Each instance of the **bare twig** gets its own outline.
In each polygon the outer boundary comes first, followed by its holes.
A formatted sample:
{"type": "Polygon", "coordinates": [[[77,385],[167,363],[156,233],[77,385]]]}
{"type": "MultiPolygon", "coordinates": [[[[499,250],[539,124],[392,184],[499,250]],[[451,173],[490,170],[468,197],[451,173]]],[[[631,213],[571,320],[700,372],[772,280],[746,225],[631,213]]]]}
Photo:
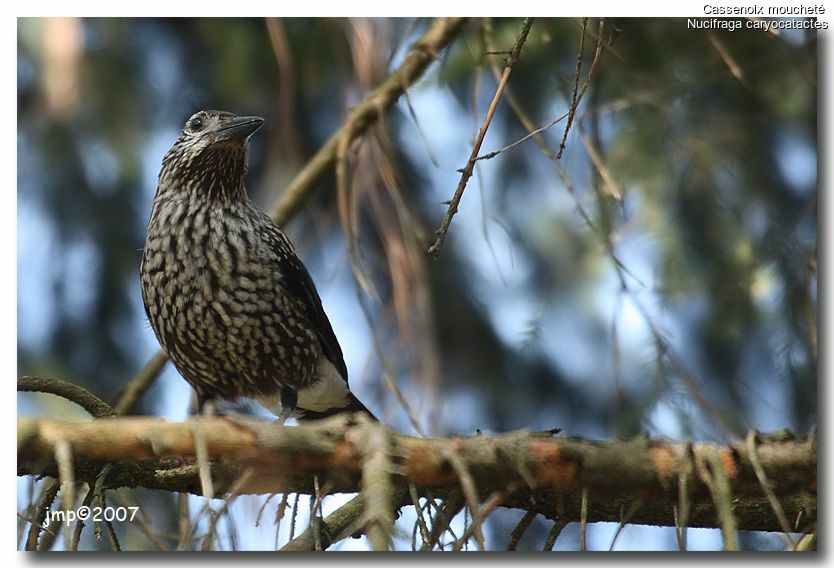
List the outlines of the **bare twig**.
{"type": "Polygon", "coordinates": [[[609,551],[613,551],[616,543],[622,531],[629,522],[632,517],[643,504],[643,499],[636,499],[631,505],[628,510],[623,514],[609,547],[609,551]]]}
{"type": "Polygon", "coordinates": [[[616,201],[621,202],[623,198],[623,192],[619,185],[616,181],[608,168],[605,164],[598,150],[587,136],[581,134],[580,138],[596,170],[600,177],[604,182],[610,194],[616,201]]]}
{"type": "MultiPolygon", "coordinates": [[[[488,517],[502,502],[506,495],[512,491],[510,490],[506,491],[495,491],[485,500],[483,506],[480,510],[480,514],[484,518],[488,517]]],[[[457,551],[464,547],[476,532],[481,530],[480,523],[476,525],[474,522],[466,528],[464,532],[453,544],[453,549],[457,551]]]]}
{"type": "Polygon", "coordinates": [[[199,476],[203,495],[210,500],[214,497],[214,490],[211,475],[211,471],[209,462],[207,444],[199,422],[192,424],[191,430],[193,437],[195,456],[199,470],[199,476]]]}
{"type": "Polygon", "coordinates": [[[190,515],[189,496],[183,492],[178,495],[177,506],[178,528],[178,541],[177,550],[191,550],[192,546],[193,536],[190,519],[190,515]]]}
{"type": "MultiPolygon", "coordinates": [[[[73,466],[73,461],[72,448],[70,442],[64,438],[60,438],[55,442],[54,454],[58,469],[61,491],[62,495],[61,502],[61,507],[63,511],[69,511],[74,509],[76,501],[75,478],[75,470],[73,466]]],[[[65,537],[67,549],[71,550],[71,525],[68,521],[65,525],[65,537]]]]}
{"type": "MultiPolygon", "coordinates": [[[[291,506],[292,511],[290,519],[290,528],[289,539],[292,540],[295,538],[295,533],[297,517],[298,510],[299,508],[300,494],[296,492],[292,508],[291,506]]],[[[315,536],[311,530],[310,533],[313,538],[313,547],[315,547],[315,536]]]]}
{"type": "Polygon", "coordinates": [[[109,542],[114,552],[121,552],[122,549],[113,525],[112,521],[106,521],[105,524],[107,531],[108,542],[109,542]]]}
{"type": "Polygon", "coordinates": [[[520,32],[516,39],[513,47],[505,65],[504,71],[480,129],[466,165],[461,171],[461,177],[453,197],[450,202],[445,216],[439,228],[435,233],[437,238],[434,244],[428,249],[428,253],[436,258],[442,249],[452,219],[456,213],[467,183],[472,174],[483,141],[510,75],[512,68],[518,60],[533,21],[532,18],[525,18],[520,32]]]}
{"type": "Polygon", "coordinates": [[[728,69],[733,77],[746,87],[747,86],[744,80],[744,72],[732,56],[724,45],[712,31],[708,31],[707,36],[708,40],[728,69]]]}
{"type": "Polygon", "coordinates": [[[421,126],[418,118],[411,102],[407,89],[403,89],[405,102],[410,116],[413,122],[421,142],[431,163],[436,167],[439,165],[435,154],[421,126]]]}
{"type": "MultiPolygon", "coordinates": [[[[95,482],[88,492],[92,494],[92,500],[93,504],[104,509],[106,502],[105,496],[104,483],[112,467],[112,464],[105,464],[102,468],[97,477],[95,482]]],[[[96,521],[94,525],[97,539],[101,540],[102,536],[102,532],[99,521],[96,521]]],[[[118,540],[114,543],[118,548],[118,540]]],[[[105,524],[110,522],[105,519],[105,524]]],[[[112,539],[111,540],[111,544],[113,544],[112,539]]],[[[113,536],[115,539],[115,534],[113,536]]]]}
{"type": "Polygon", "coordinates": [[[511,540],[507,547],[507,551],[515,551],[521,538],[538,513],[534,511],[527,511],[525,514],[511,533],[511,540]]]}
{"type": "Polygon", "coordinates": [[[278,544],[280,533],[280,527],[281,521],[285,515],[288,504],[288,494],[283,492],[282,498],[276,510],[275,519],[275,549],[278,550],[278,544]]]}
{"type": "Polygon", "coordinates": [[[565,113],[549,122],[545,125],[541,127],[529,130],[527,134],[521,138],[501,148],[479,156],[475,160],[485,160],[494,158],[501,153],[517,146],[531,138],[535,138],[543,132],[559,122],[565,119],[568,115],[565,113]]]}
{"type": "Polygon", "coordinates": [[[309,528],[313,530],[314,538],[315,551],[323,551],[322,539],[321,512],[322,503],[324,498],[328,493],[328,489],[322,490],[319,480],[319,476],[313,476],[314,486],[314,499],[310,499],[310,517],[309,528]]]}
{"type": "Polygon", "coordinates": [[[483,514],[479,505],[478,492],[476,484],[466,465],[453,449],[446,449],[443,454],[450,464],[458,477],[462,491],[472,516],[472,527],[470,532],[474,535],[477,545],[481,551],[485,550],[485,541],[482,529],[482,525],[485,518],[485,514],[483,514]]]}
{"type": "Polygon", "coordinates": [[[60,488],[60,484],[55,478],[45,480],[30,521],[31,525],[26,539],[25,550],[30,551],[38,550],[38,541],[42,530],[46,531],[43,526],[47,514],[60,488]]]}
{"type": "Polygon", "coordinates": [[[168,360],[167,354],[160,349],[149,361],[136,376],[125,385],[119,398],[113,407],[114,415],[123,416],[131,413],[137,402],[141,397],[153,384],[159,376],[168,360]]]}
{"type": "Polygon", "coordinates": [[[29,376],[18,377],[17,388],[18,392],[41,392],[56,395],[77,404],[95,418],[101,418],[115,415],[113,411],[109,405],[88,390],[80,386],[58,379],[29,376]]]}
{"type": "MultiPolygon", "coordinates": [[[[210,525],[208,531],[208,536],[212,535],[217,534],[217,526],[220,520],[224,515],[228,515],[230,505],[240,494],[240,488],[244,486],[252,474],[252,469],[244,471],[239,478],[226,495],[217,511],[211,511],[210,516],[210,525]]],[[[207,536],[205,542],[211,542],[207,536]]]]}
{"type": "MultiPolygon", "coordinates": [[[[324,550],[337,541],[347,537],[350,533],[346,533],[346,528],[352,525],[364,514],[365,506],[362,495],[358,495],[347,503],[320,521],[320,545],[324,550]]],[[[316,543],[315,532],[311,526],[301,534],[291,540],[280,549],[283,551],[315,551],[316,543]]]]}
{"type": "Polygon", "coordinates": [[[755,431],[750,431],[746,439],[746,447],[748,451],[748,458],[767,498],[782,528],[784,534],[793,549],[796,545],[791,535],[791,528],[783,509],[768,480],[760,459],[758,452],[758,446],[757,435],[755,431]]]}
{"type": "Polygon", "coordinates": [[[678,473],[678,502],[675,507],[675,518],[676,534],[679,550],[684,551],[687,549],[687,526],[690,510],[690,499],[689,495],[690,485],[690,479],[694,473],[693,452],[691,444],[688,443],[683,455],[683,460],[678,473]]]}
{"type": "Polygon", "coordinates": [[[574,90],[569,108],[568,119],[558,151],[555,156],[556,161],[560,159],[565,148],[568,134],[572,125],[575,114],[580,102],[591,83],[591,80],[599,61],[603,46],[602,35],[604,24],[604,20],[600,18],[599,29],[594,57],[586,79],[582,86],[577,93],[577,88],[583,59],[584,41],[584,37],[586,32],[587,18],[583,19],[579,52],[577,58],[577,66],[574,81],[574,90]]]}
{"type": "Polygon", "coordinates": [[[568,118],[556,158],[560,159],[565,148],[567,137],[573,122],[579,101],[578,94],[580,77],[582,64],[584,57],[584,45],[588,19],[586,16],[582,21],[582,25],[580,35],[580,42],[576,62],[576,70],[575,70],[573,91],[571,101],[569,107],[568,118]]]}
{"type": "Polygon", "coordinates": [[[719,522],[724,543],[724,551],[735,551],[739,550],[737,522],[733,510],[732,492],[718,451],[710,447],[705,447],[695,453],[695,463],[699,476],[710,492],[719,522]]]}
{"type": "MultiPolygon", "coordinates": [[[[141,534],[145,536],[158,550],[163,551],[171,550],[167,539],[172,535],[158,533],[152,525],[152,520],[145,506],[138,500],[122,500],[118,499],[119,495],[111,493],[111,497],[114,501],[124,506],[138,506],[138,515],[134,518],[132,526],[135,526],[141,534]]],[[[178,500],[177,506],[178,510],[178,525],[180,520],[180,513],[183,509],[182,505],[182,501],[178,500]]],[[[188,530],[188,521],[186,517],[185,530],[188,530]]],[[[187,495],[183,498],[187,502],[187,495]]],[[[192,528],[196,532],[196,526],[192,528]]],[[[187,518],[187,507],[185,507],[186,511],[187,518]]],[[[180,536],[179,531],[177,536],[180,536]]],[[[189,536],[193,537],[193,534],[189,536]]]]}
{"type": "MultiPolygon", "coordinates": [[[[73,551],[77,551],[82,531],[85,525],[84,520],[79,518],[76,523],[71,542],[68,550],[73,551]]],[[[85,506],[89,508],[93,501],[94,492],[92,487],[90,487],[82,502],[82,506],[85,506]]]]}
{"type": "Polygon", "coordinates": [[[560,516],[554,524],[550,531],[548,535],[544,546],[542,551],[552,551],[556,541],[560,535],[565,526],[567,526],[568,522],[566,518],[560,516]]]}
{"type": "Polygon", "coordinates": [[[581,492],[580,519],[580,539],[579,550],[583,552],[587,550],[587,537],[586,533],[587,529],[588,503],[588,490],[584,487],[581,492]]]}
{"type": "Polygon", "coordinates": [[[448,529],[452,519],[458,514],[465,504],[465,499],[459,492],[451,495],[437,512],[433,519],[431,531],[428,541],[424,542],[421,550],[425,551],[430,550],[436,545],[442,546],[441,539],[444,532],[448,529]]]}
{"type": "MultiPolygon", "coordinates": [[[[505,98],[522,125],[548,158],[552,160],[555,159],[555,152],[552,151],[545,139],[541,135],[542,129],[537,129],[530,118],[525,113],[520,103],[513,93],[512,88],[508,85],[505,89],[505,98]]],[[[491,20],[487,18],[484,20],[483,31],[484,42],[488,53],[493,50],[491,20]]],[[[495,62],[490,59],[489,66],[495,80],[500,82],[501,72],[495,62]]],[[[546,129],[563,119],[566,114],[550,122],[552,123],[543,128],[546,129]]],[[[517,143],[513,143],[507,147],[503,148],[495,153],[498,153],[511,147],[517,143]]]]}
{"type": "Polygon", "coordinates": [[[423,514],[423,510],[419,503],[419,498],[416,487],[413,483],[409,483],[409,495],[413,503],[416,515],[416,525],[419,529],[422,541],[424,542],[428,541],[430,536],[426,522],[423,514]]]}

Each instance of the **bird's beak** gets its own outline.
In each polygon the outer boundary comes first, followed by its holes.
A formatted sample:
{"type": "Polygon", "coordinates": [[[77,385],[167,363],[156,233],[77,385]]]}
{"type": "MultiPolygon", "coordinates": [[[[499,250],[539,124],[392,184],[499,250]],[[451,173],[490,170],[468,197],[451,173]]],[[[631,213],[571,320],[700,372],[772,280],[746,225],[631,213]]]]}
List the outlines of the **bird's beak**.
{"type": "Polygon", "coordinates": [[[263,125],[264,119],[256,116],[249,116],[247,117],[236,117],[225,124],[215,132],[220,139],[232,139],[245,140],[263,125]]]}

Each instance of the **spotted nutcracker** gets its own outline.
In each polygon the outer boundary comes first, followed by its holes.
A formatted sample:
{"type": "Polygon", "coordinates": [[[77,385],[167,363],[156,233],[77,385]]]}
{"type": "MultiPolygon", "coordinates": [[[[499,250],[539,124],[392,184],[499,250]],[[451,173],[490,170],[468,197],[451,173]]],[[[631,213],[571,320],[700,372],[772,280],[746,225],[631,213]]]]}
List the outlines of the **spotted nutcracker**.
{"type": "Polygon", "coordinates": [[[321,418],[345,411],[362,411],[374,417],[348,389],[348,375],[343,354],[311,277],[282,230],[249,200],[244,186],[248,157],[248,138],[265,122],[260,117],[239,117],[226,111],[200,111],[188,119],[182,132],[164,158],[151,213],[140,271],[144,305],[155,335],[180,373],[197,393],[200,412],[210,399],[254,398],[285,421],[290,416],[302,419],[321,418]]]}

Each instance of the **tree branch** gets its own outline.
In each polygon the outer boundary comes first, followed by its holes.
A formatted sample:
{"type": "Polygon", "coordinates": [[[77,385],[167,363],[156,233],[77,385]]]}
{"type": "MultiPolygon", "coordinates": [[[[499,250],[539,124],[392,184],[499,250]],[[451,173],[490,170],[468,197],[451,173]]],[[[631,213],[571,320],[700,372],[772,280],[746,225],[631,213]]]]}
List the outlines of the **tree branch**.
{"type": "Polygon", "coordinates": [[[407,57],[399,69],[387,77],[385,81],[368,94],[362,102],[356,106],[342,125],[307,163],[288,186],[279,201],[270,212],[271,216],[280,226],[295,213],[319,181],[336,162],[338,148],[343,139],[348,144],[366,131],[379,118],[383,111],[395,103],[408,87],[418,79],[440,51],[455,37],[464,22],[464,18],[436,18],[422,37],[414,43],[407,57]]]}
{"type": "Polygon", "coordinates": [[[109,417],[114,415],[113,409],[106,403],[88,390],[77,385],[59,379],[40,377],[24,376],[18,378],[17,391],[22,392],[35,392],[46,393],[61,397],[77,404],[95,418],[109,417]]]}
{"type": "Polygon", "coordinates": [[[511,50],[492,100],[475,141],[467,163],[460,171],[461,177],[452,198],[449,202],[447,211],[445,216],[436,232],[436,240],[428,249],[427,253],[437,259],[445,242],[446,236],[453,217],[457,213],[460,202],[467,183],[473,172],[485,136],[508,81],[513,67],[518,60],[533,21],[532,18],[526,18],[511,50]]]}
{"type": "MultiPolygon", "coordinates": [[[[702,443],[684,444],[638,438],[624,441],[600,442],[521,432],[490,436],[442,438],[415,438],[386,431],[387,455],[397,456],[397,467],[389,473],[391,490],[407,495],[410,481],[421,495],[428,491],[439,498],[461,493],[462,483],[458,473],[465,468],[481,503],[495,493],[501,495],[500,506],[534,511],[552,519],[579,520],[582,489],[588,493],[587,521],[619,521],[638,499],[644,502],[632,515],[631,523],[674,526],[680,486],[687,488],[687,527],[717,527],[716,506],[709,488],[690,464],[710,461],[714,479],[716,466],[733,497],[732,508],[739,529],[781,531],[781,526],[756,474],[760,466],[787,519],[792,519],[798,532],[816,521],[816,446],[814,441],[788,435],[760,437],[753,460],[744,441],[725,447],[702,443]],[[685,484],[680,484],[680,476],[688,476],[685,484]]],[[[18,475],[57,475],[56,448],[67,444],[72,450],[76,480],[94,476],[104,462],[114,464],[106,480],[107,487],[140,486],[201,494],[193,429],[197,422],[211,467],[214,495],[221,495],[234,487],[236,493],[313,492],[313,475],[332,492],[359,492],[368,469],[368,441],[381,438],[364,423],[357,424],[348,417],[337,417],[295,427],[282,427],[249,419],[197,418],[181,424],[146,418],[104,419],[82,422],[21,419],[18,424],[18,475]],[[241,481],[244,471],[253,472],[241,481]]]]}

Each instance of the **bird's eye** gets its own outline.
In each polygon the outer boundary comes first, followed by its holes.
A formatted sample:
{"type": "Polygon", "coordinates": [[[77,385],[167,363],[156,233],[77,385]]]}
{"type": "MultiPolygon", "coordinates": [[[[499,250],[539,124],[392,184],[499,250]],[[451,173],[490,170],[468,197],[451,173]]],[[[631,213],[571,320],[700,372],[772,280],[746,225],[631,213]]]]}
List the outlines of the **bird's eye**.
{"type": "Polygon", "coordinates": [[[202,129],[204,124],[203,119],[199,117],[195,117],[189,122],[189,126],[192,131],[198,131],[202,129]]]}

